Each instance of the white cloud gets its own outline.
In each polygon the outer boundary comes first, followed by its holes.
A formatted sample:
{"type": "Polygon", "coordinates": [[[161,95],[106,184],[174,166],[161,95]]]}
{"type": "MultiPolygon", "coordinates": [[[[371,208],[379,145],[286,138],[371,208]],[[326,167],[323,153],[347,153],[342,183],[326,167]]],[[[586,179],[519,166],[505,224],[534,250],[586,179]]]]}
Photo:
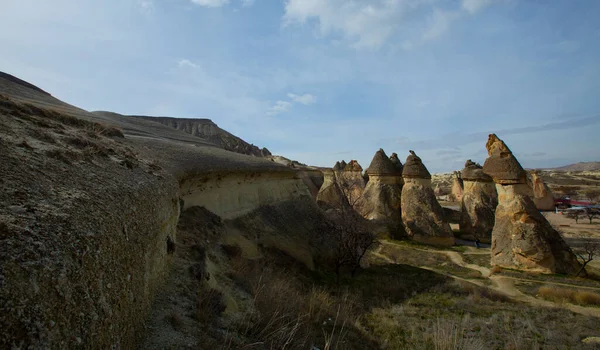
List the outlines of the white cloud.
{"type": "Polygon", "coordinates": [[[256,0],[241,0],[242,7],[249,7],[253,5],[254,5],[255,1],[256,0]]]}
{"type": "Polygon", "coordinates": [[[336,0],[288,0],[285,5],[285,13],[283,19],[284,26],[296,23],[303,24],[310,19],[317,19],[321,36],[333,33],[341,33],[347,39],[351,41],[353,46],[357,48],[379,48],[393,32],[404,11],[415,3],[411,1],[387,0],[370,0],[358,1],[336,0]]]}
{"type": "Polygon", "coordinates": [[[215,7],[220,7],[229,3],[229,0],[191,0],[191,2],[197,5],[214,8],[215,7]]]}
{"type": "Polygon", "coordinates": [[[178,66],[181,68],[187,67],[192,68],[198,68],[198,65],[191,61],[187,59],[182,59],[178,61],[178,66]]]}
{"type": "Polygon", "coordinates": [[[464,9],[471,14],[473,14],[477,12],[492,2],[492,0],[462,0],[462,8],[464,9]]]}
{"type": "Polygon", "coordinates": [[[153,13],[155,8],[152,0],[138,0],[137,3],[139,7],[142,12],[149,15],[149,14],[153,13]]]}
{"type": "Polygon", "coordinates": [[[314,104],[317,101],[316,96],[314,96],[310,94],[297,95],[292,93],[288,93],[288,97],[294,102],[300,103],[306,105],[314,104]]]}
{"type": "Polygon", "coordinates": [[[452,22],[460,17],[460,14],[457,12],[445,11],[435,8],[432,16],[430,20],[431,23],[429,27],[423,35],[423,39],[428,40],[434,39],[440,36],[448,30],[452,22]]]}
{"type": "Polygon", "coordinates": [[[275,105],[269,108],[268,115],[273,116],[289,111],[289,109],[292,105],[292,103],[285,101],[284,101],[278,100],[280,101],[276,101],[275,105]]]}

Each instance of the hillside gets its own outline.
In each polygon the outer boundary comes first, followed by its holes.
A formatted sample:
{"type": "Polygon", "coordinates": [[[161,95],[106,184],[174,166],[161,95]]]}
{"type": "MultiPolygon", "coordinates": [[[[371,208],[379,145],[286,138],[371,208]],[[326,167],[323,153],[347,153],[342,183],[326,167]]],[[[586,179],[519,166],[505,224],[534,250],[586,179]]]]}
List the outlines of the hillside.
{"type": "MultiPolygon", "coordinates": [[[[134,115],[129,117],[142,119],[158,123],[200,138],[216,145],[226,150],[238,153],[260,157],[270,156],[271,154],[269,150],[265,148],[260,148],[252,144],[246,142],[240,138],[220,128],[211,119],[195,118],[182,118],[162,117],[140,116],[134,115]]],[[[97,113],[107,113],[105,112],[94,112],[97,113]]]]}
{"type": "Polygon", "coordinates": [[[567,171],[574,172],[592,171],[596,171],[600,170],[600,162],[581,162],[573,164],[572,164],[560,167],[544,169],[546,170],[561,171],[569,172],[567,171]]]}

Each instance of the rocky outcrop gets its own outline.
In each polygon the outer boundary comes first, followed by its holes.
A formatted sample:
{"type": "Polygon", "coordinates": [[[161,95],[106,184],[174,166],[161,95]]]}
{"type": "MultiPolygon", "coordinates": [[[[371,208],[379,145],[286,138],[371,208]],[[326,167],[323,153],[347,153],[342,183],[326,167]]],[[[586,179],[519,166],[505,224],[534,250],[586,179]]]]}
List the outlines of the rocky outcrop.
{"type": "Polygon", "coordinates": [[[402,177],[398,169],[385,153],[382,148],[376,152],[368,169],[369,179],[357,206],[357,210],[361,215],[367,219],[385,222],[392,228],[400,226],[401,220],[401,211],[400,213],[402,177]]]}
{"type": "Polygon", "coordinates": [[[351,160],[338,174],[337,178],[340,188],[346,197],[350,205],[353,207],[362,195],[365,188],[365,181],[362,174],[362,168],[357,160],[351,160]]]}
{"type": "Polygon", "coordinates": [[[451,201],[455,201],[460,202],[462,199],[464,189],[463,180],[461,177],[461,173],[457,171],[454,171],[452,175],[452,180],[451,193],[449,198],[451,201]]]}
{"type": "Polygon", "coordinates": [[[478,238],[481,242],[490,243],[495,220],[495,211],[498,203],[496,189],[492,178],[484,173],[481,165],[467,160],[465,167],[462,171],[462,178],[464,186],[464,190],[461,203],[460,226],[460,230],[461,238],[470,239],[474,240],[478,238]]]}
{"type": "Polygon", "coordinates": [[[167,126],[206,140],[226,150],[233,152],[260,157],[265,157],[273,155],[267,148],[260,148],[252,144],[246,142],[240,138],[218,127],[214,122],[209,119],[199,118],[181,118],[161,117],[139,116],[128,116],[138,118],[162,124],[167,126]]]}
{"type": "Polygon", "coordinates": [[[112,139],[95,132],[100,126],[55,112],[2,99],[0,103],[0,129],[3,135],[0,141],[0,295],[0,348],[24,348],[39,349],[62,348],[136,348],[154,295],[168,275],[176,240],[176,227],[179,214],[178,187],[174,177],[131,150],[124,139],[112,139]]]}
{"type": "Polygon", "coordinates": [[[429,244],[444,245],[454,245],[454,237],[451,229],[449,225],[444,219],[443,209],[437,201],[431,185],[431,175],[418,156],[411,150],[404,165],[402,176],[404,180],[404,185],[401,193],[401,205],[402,219],[408,236],[417,241],[429,244]]]}
{"type": "Polygon", "coordinates": [[[488,139],[486,146],[489,156],[484,163],[483,171],[492,177],[495,183],[498,196],[498,204],[495,214],[495,223],[492,234],[492,255],[491,262],[493,266],[497,266],[544,273],[563,273],[572,274],[578,272],[579,264],[571,249],[537,209],[531,197],[527,195],[528,188],[525,172],[506,144],[495,135],[491,134],[488,139]]]}
{"type": "Polygon", "coordinates": [[[545,183],[537,171],[533,170],[531,172],[531,184],[533,195],[533,200],[536,206],[539,210],[550,211],[555,210],[555,206],[553,193],[550,189],[545,183]]]}
{"type": "Polygon", "coordinates": [[[340,187],[338,183],[337,176],[333,169],[323,168],[322,171],[324,178],[323,183],[317,195],[317,204],[322,207],[327,208],[345,208],[349,206],[347,199],[340,187]]]}
{"type": "Polygon", "coordinates": [[[403,165],[398,157],[397,153],[392,153],[392,156],[391,154],[390,159],[393,164],[396,168],[400,175],[401,174],[402,174],[403,169],[403,165]]]}

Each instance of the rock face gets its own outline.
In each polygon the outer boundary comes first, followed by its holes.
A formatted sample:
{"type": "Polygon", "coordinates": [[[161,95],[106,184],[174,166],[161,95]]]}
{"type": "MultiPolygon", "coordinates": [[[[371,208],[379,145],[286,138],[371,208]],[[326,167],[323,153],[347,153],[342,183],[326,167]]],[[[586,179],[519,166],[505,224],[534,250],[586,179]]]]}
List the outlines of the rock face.
{"type": "Polygon", "coordinates": [[[495,220],[495,212],[498,202],[496,189],[492,178],[484,173],[481,166],[468,159],[462,172],[462,178],[464,186],[464,190],[461,203],[461,211],[459,224],[461,233],[461,238],[472,239],[478,239],[482,242],[490,244],[495,220]]]}
{"type": "Polygon", "coordinates": [[[505,143],[495,135],[491,134],[486,145],[489,155],[484,164],[483,171],[492,177],[495,183],[498,196],[498,204],[495,214],[495,223],[492,234],[492,255],[491,262],[493,266],[497,266],[544,273],[563,273],[572,274],[578,272],[579,264],[575,256],[569,247],[537,209],[531,197],[527,195],[526,173],[505,143]]]}
{"type": "Polygon", "coordinates": [[[337,175],[338,183],[342,191],[346,197],[350,205],[354,206],[362,195],[365,187],[365,181],[362,174],[362,168],[357,160],[351,160],[337,175]]]}
{"type": "Polygon", "coordinates": [[[356,208],[359,213],[367,219],[383,225],[388,233],[396,236],[401,235],[401,213],[400,209],[401,201],[402,182],[401,173],[397,167],[388,157],[382,149],[376,152],[368,169],[369,179],[363,192],[362,196],[357,203],[356,208]]]}
{"type": "Polygon", "coordinates": [[[452,183],[450,199],[454,201],[460,202],[462,200],[464,189],[463,180],[460,173],[461,172],[455,171],[452,176],[453,181],[452,183]]]}
{"type": "Polygon", "coordinates": [[[431,175],[418,156],[411,150],[404,165],[402,176],[404,180],[401,197],[401,208],[402,218],[407,234],[414,240],[429,244],[444,245],[454,245],[454,236],[448,223],[444,221],[444,216],[443,209],[437,201],[431,185],[431,175]]]}
{"type": "Polygon", "coordinates": [[[555,206],[553,193],[550,189],[544,182],[537,171],[533,170],[531,173],[531,185],[533,192],[533,200],[536,206],[540,210],[544,210],[546,211],[555,210],[555,206]]]}
{"type": "Polygon", "coordinates": [[[337,178],[336,172],[332,169],[322,169],[324,180],[323,184],[320,189],[317,195],[317,203],[319,206],[326,207],[341,208],[346,207],[349,205],[347,200],[338,183],[337,178]]]}
{"type": "Polygon", "coordinates": [[[214,122],[209,119],[197,118],[182,118],[160,117],[138,116],[130,116],[133,117],[143,119],[159,123],[195,136],[205,139],[214,144],[226,150],[238,153],[260,157],[264,157],[271,156],[271,152],[265,148],[260,148],[252,144],[246,142],[240,138],[218,127],[214,122]]]}

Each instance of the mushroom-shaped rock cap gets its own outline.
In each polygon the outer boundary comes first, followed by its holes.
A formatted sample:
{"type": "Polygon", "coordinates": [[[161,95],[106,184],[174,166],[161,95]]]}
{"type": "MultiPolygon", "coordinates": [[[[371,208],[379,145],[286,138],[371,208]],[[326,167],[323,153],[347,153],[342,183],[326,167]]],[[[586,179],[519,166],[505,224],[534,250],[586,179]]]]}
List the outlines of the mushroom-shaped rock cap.
{"type": "Polygon", "coordinates": [[[403,166],[396,153],[392,153],[392,154],[390,157],[390,159],[398,171],[400,175],[401,175],[403,168],[403,166]]]}
{"type": "Polygon", "coordinates": [[[470,159],[465,162],[465,167],[462,171],[462,179],[468,181],[472,181],[491,182],[493,181],[491,177],[483,172],[483,168],[480,164],[473,162],[470,159]]]}
{"type": "Polygon", "coordinates": [[[422,162],[421,158],[416,155],[414,151],[410,150],[410,154],[407,158],[403,168],[402,176],[406,178],[416,178],[431,179],[431,175],[427,169],[422,162]]]}
{"type": "Polygon", "coordinates": [[[486,160],[483,167],[484,173],[492,177],[495,183],[500,184],[508,184],[525,183],[526,179],[526,174],[524,170],[505,143],[494,134],[490,134],[486,146],[489,156],[486,160]]]}
{"type": "Polygon", "coordinates": [[[339,161],[337,161],[334,166],[333,169],[334,171],[338,171],[342,170],[342,169],[341,165],[339,161]]]}
{"type": "Polygon", "coordinates": [[[346,160],[342,160],[340,163],[340,170],[346,169],[345,168],[347,165],[348,164],[344,161],[346,160]]]}
{"type": "Polygon", "coordinates": [[[351,160],[346,166],[344,169],[344,171],[361,172],[362,172],[363,168],[360,165],[357,160],[351,160]]]}
{"type": "Polygon", "coordinates": [[[379,149],[375,154],[369,167],[367,170],[369,175],[395,175],[400,176],[400,174],[395,166],[382,149],[379,149]]]}

